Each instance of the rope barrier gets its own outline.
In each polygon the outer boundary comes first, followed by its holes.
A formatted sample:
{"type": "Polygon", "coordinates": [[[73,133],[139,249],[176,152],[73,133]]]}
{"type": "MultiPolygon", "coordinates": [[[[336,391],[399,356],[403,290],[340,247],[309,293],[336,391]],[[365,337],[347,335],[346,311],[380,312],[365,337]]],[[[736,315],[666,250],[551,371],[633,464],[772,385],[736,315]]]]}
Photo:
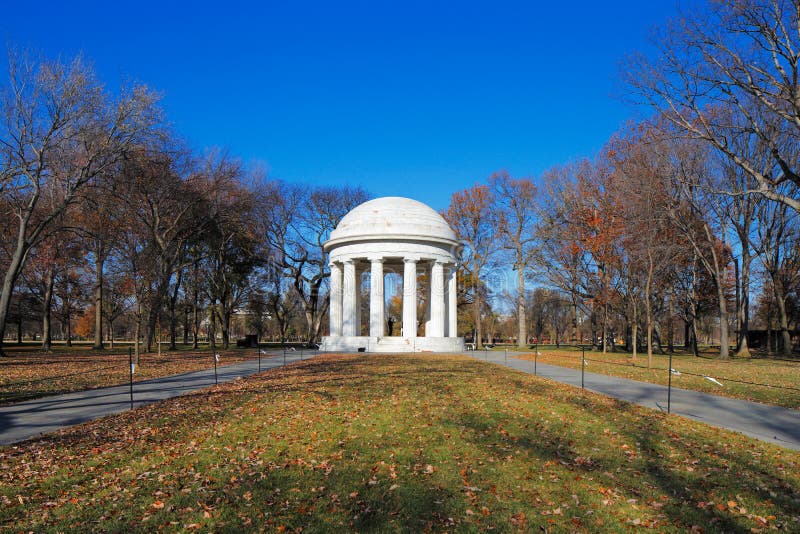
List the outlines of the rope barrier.
{"type": "MultiPolygon", "coordinates": [[[[619,362],[589,358],[583,358],[587,362],[591,362],[622,367],[632,367],[660,371],[669,371],[670,373],[677,371],[682,375],[694,376],[695,377],[704,378],[710,375],[704,374],[700,374],[675,368],[671,369],[660,367],[648,367],[631,362],[619,362]]],[[[800,388],[796,387],[756,382],[720,376],[714,376],[718,380],[740,384],[781,389],[791,391],[800,391],[800,388]]],[[[582,358],[580,354],[573,355],[569,354],[560,354],[559,357],[564,357],[578,359],[582,358]]],[[[563,348],[574,348],[580,350],[582,346],[574,346],[562,345],[563,348]]],[[[790,360],[779,360],[782,361],[792,361],[790,360]]]]}
{"type": "MultiPolygon", "coordinates": [[[[92,374],[101,371],[120,368],[128,369],[129,363],[126,361],[118,364],[100,367],[53,376],[5,383],[0,383],[0,390],[19,386],[36,384],[59,380],[69,377],[92,374]]],[[[152,366],[157,368],[159,364],[172,363],[182,361],[203,359],[208,357],[207,353],[195,353],[182,356],[175,355],[174,357],[167,358],[163,358],[152,366]]],[[[260,355],[256,354],[241,359],[240,361],[256,360],[260,355]]],[[[225,355],[220,353],[220,361],[224,361],[225,355]]],[[[107,356],[116,356],[127,357],[127,354],[115,355],[107,356]]]]}

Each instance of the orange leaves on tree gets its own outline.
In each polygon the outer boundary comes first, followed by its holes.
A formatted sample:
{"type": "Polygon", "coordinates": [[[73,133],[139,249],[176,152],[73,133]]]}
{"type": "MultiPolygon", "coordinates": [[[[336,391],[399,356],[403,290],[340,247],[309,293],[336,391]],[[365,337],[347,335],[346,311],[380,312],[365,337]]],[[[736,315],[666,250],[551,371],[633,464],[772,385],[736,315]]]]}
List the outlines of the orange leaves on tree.
{"type": "Polygon", "coordinates": [[[76,324],[75,329],[76,334],[82,337],[87,337],[91,336],[94,330],[94,325],[96,310],[94,305],[90,305],[85,311],[83,315],[79,318],[76,324]]]}

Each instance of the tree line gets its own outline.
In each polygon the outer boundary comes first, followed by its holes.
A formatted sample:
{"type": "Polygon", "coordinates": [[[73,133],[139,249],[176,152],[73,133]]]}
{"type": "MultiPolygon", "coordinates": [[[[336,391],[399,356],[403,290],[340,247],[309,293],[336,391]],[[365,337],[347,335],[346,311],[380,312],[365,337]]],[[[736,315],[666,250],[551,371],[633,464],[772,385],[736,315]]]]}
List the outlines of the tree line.
{"type": "Polygon", "coordinates": [[[9,77],[0,94],[0,203],[2,212],[0,261],[3,283],[0,295],[0,339],[5,339],[8,325],[16,323],[20,340],[25,321],[37,323],[43,349],[50,350],[54,318],[63,324],[62,335],[70,344],[73,324],[94,337],[94,348],[102,349],[112,338],[119,321],[125,322],[139,354],[139,339],[148,352],[163,332],[173,349],[183,329],[183,340],[198,345],[202,323],[212,346],[219,336],[226,347],[230,341],[231,318],[238,309],[251,309],[249,329],[263,335],[268,317],[284,339],[292,327],[306,340],[319,338],[327,306],[324,284],[328,269],[321,245],[344,214],[368,197],[361,188],[310,187],[266,179],[263,172],[250,170],[220,149],[196,153],[168,127],[156,92],[143,85],[132,85],[108,92],[86,60],[47,60],[12,51],[9,56],[9,77]]]}
{"type": "Polygon", "coordinates": [[[470,327],[480,342],[485,322],[497,319],[486,299],[511,302],[520,347],[530,342],[528,330],[541,331],[542,301],[532,315],[525,312],[531,301],[525,282],[537,283],[557,293],[560,311],[549,320],[557,339],[569,325],[573,340],[613,347],[618,339],[635,354],[641,345],[649,356],[666,344],[672,349],[678,327],[683,327],[683,341],[698,353],[699,325],[711,323],[718,331],[720,358],[728,358],[731,344],[741,356],[749,354],[748,335],[754,318],[767,334],[766,348],[790,355],[797,321],[800,249],[798,242],[800,115],[798,2],[778,0],[739,0],[732,2],[712,2],[662,28],[653,39],[657,52],[652,57],[633,55],[622,69],[631,94],[653,110],[651,118],[626,126],[611,138],[596,157],[555,167],[537,179],[511,177],[506,173],[495,174],[486,182],[454,194],[445,215],[467,247],[464,259],[465,300],[471,302],[470,327]],[[494,264],[511,265],[518,279],[513,290],[491,296],[487,277],[494,264]]]}
{"type": "MultiPolygon", "coordinates": [[[[622,343],[632,352],[671,349],[678,338],[696,352],[702,339],[717,338],[724,359],[732,346],[745,356],[750,329],[767,330],[766,349],[791,354],[797,319],[798,249],[800,93],[797,80],[800,49],[798,3],[787,0],[739,0],[706,4],[661,29],[654,37],[655,54],[630,56],[621,71],[631,95],[652,110],[650,118],[624,126],[595,157],[554,167],[536,178],[517,178],[504,171],[453,195],[443,214],[464,244],[459,273],[459,330],[477,340],[514,336],[520,346],[543,338],[589,342],[608,350],[622,343]],[[492,283],[498,276],[510,283],[492,283]]],[[[328,265],[322,245],[344,214],[370,196],[360,187],[322,187],[272,180],[220,150],[192,151],[168,126],[155,91],[138,84],[108,91],[83,59],[51,61],[11,52],[8,81],[0,90],[0,208],[2,212],[0,340],[7,338],[9,325],[37,324],[43,347],[50,348],[55,320],[69,343],[73,323],[101,349],[121,327],[148,351],[163,333],[174,348],[179,338],[197,345],[202,333],[211,343],[230,343],[232,316],[245,310],[250,332],[315,342],[326,330],[328,265]]]]}

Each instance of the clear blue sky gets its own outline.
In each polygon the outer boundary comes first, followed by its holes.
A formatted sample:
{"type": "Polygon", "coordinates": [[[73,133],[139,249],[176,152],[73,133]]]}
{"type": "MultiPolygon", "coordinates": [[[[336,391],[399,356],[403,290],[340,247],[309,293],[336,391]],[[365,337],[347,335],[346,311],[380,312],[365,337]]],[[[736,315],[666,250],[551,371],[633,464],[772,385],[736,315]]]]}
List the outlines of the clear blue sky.
{"type": "Polygon", "coordinates": [[[145,82],[163,93],[163,105],[174,128],[196,148],[221,146],[250,164],[264,164],[272,177],[307,183],[362,185],[376,196],[403,195],[414,197],[438,209],[447,207],[451,193],[483,180],[494,171],[505,168],[515,175],[537,175],[552,166],[595,153],[619,126],[638,112],[622,100],[624,88],[618,80],[619,64],[633,50],[646,50],[649,31],[677,13],[675,0],[636,0],[527,2],[339,1],[315,2],[186,2],[184,6],[168,0],[127,2],[43,2],[34,5],[3,0],[0,31],[7,43],[42,51],[49,56],[84,53],[111,87],[125,77],[145,82]]]}

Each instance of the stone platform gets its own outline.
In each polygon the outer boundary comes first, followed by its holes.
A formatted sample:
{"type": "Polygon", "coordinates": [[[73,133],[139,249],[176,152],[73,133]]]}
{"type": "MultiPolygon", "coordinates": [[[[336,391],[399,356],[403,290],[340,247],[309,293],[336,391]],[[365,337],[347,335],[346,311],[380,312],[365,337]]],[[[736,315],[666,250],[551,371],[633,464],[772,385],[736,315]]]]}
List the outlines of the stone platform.
{"type": "Polygon", "coordinates": [[[371,336],[325,336],[319,350],[326,352],[343,352],[352,353],[356,352],[383,353],[424,352],[436,352],[447,353],[464,351],[464,339],[459,337],[419,337],[413,338],[385,336],[381,337],[371,336]]]}

